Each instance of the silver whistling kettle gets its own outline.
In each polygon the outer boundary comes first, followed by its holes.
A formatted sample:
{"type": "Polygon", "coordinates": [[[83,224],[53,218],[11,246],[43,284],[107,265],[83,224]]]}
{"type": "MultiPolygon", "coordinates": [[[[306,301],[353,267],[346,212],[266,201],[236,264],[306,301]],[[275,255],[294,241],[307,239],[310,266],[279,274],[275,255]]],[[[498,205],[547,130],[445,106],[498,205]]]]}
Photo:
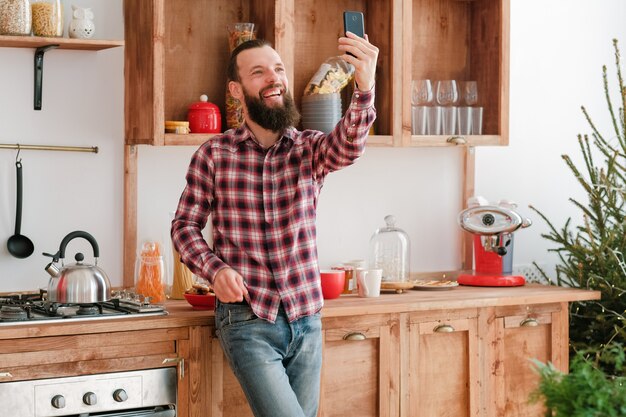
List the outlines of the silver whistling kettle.
{"type": "Polygon", "coordinates": [[[111,287],[110,282],[105,272],[97,266],[99,254],[99,247],[94,237],[85,231],[75,231],[65,236],[60,245],[59,251],[55,254],[42,253],[54,259],[44,268],[51,276],[48,285],[48,301],[57,303],[76,304],[88,304],[107,301],[111,299],[111,287]],[[64,265],[63,261],[65,257],[66,246],[72,240],[79,237],[86,239],[92,246],[95,259],[95,265],[83,264],[84,256],[81,252],[75,255],[76,264],[64,265]],[[56,264],[61,260],[61,268],[56,264]]]}

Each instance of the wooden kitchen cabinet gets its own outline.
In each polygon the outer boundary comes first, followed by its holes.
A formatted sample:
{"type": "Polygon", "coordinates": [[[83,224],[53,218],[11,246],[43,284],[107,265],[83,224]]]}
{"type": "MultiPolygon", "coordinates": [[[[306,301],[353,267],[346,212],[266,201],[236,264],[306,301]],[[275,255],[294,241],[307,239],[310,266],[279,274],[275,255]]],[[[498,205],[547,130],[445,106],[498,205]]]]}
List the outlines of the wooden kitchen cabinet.
{"type": "Polygon", "coordinates": [[[399,323],[397,315],[384,314],[323,319],[323,361],[320,410],[318,415],[322,417],[367,416],[389,417],[399,415],[399,323]]]}
{"type": "MultiPolygon", "coordinates": [[[[387,314],[323,319],[323,359],[320,409],[318,415],[322,417],[366,416],[397,416],[399,411],[398,371],[399,351],[399,324],[397,319],[387,314]]],[[[214,338],[212,366],[213,390],[212,417],[253,417],[242,389],[224,357],[218,340],[214,338]]]]}
{"type": "Polygon", "coordinates": [[[409,387],[408,416],[415,417],[445,416],[466,417],[479,415],[479,403],[478,399],[480,386],[478,373],[479,365],[479,342],[477,328],[477,309],[462,310],[409,313],[409,348],[407,353],[408,369],[405,373],[405,379],[409,387]]]}
{"type": "Polygon", "coordinates": [[[258,30],[257,36],[273,43],[286,65],[292,93],[298,106],[307,83],[325,59],[339,54],[336,39],[343,33],[342,14],[344,10],[364,11],[367,34],[380,51],[377,69],[376,106],[378,114],[374,133],[367,142],[370,146],[456,146],[444,136],[411,136],[411,80],[419,78],[478,80],[480,103],[484,108],[483,135],[464,138],[469,145],[504,145],[508,143],[508,64],[509,0],[270,0],[261,2],[250,0],[181,0],[174,2],[162,0],[125,0],[125,136],[127,145],[199,145],[213,136],[209,134],[176,135],[164,133],[164,121],[169,120],[186,120],[187,106],[204,94],[220,108],[225,126],[226,67],[229,54],[226,24],[250,20],[258,30]]]}
{"type": "Polygon", "coordinates": [[[568,313],[567,304],[557,304],[525,305],[501,307],[495,309],[494,348],[489,354],[493,355],[491,363],[494,364],[492,378],[493,394],[487,415],[491,417],[520,417],[545,415],[545,409],[541,403],[529,404],[529,394],[538,388],[539,374],[533,369],[532,358],[545,363],[550,362],[565,373],[568,369],[568,313]]]}
{"type": "MultiPolygon", "coordinates": [[[[600,292],[528,284],[517,288],[457,287],[450,291],[412,291],[402,294],[383,294],[377,298],[362,298],[350,295],[327,301],[322,311],[323,353],[320,417],[349,416],[426,417],[437,416],[508,417],[544,417],[542,404],[528,404],[527,400],[539,380],[531,367],[531,359],[550,362],[565,372],[568,366],[568,302],[599,299],[600,292]]],[[[168,315],[139,319],[99,320],[81,324],[64,324],[0,326],[0,382],[94,374],[173,366],[178,366],[178,417],[247,417],[252,415],[239,384],[226,363],[213,327],[213,311],[193,311],[185,301],[167,301],[168,315]]]]}

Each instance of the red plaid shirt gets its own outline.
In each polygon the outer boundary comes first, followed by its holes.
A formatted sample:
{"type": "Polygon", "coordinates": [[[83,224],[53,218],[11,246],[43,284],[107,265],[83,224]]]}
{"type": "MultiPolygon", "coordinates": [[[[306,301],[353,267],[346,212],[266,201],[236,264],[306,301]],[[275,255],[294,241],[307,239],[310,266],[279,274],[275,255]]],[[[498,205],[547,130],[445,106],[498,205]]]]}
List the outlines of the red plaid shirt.
{"type": "Polygon", "coordinates": [[[345,116],[330,135],[311,130],[299,131],[294,128],[287,129],[275,144],[267,149],[262,148],[245,125],[237,130],[231,130],[204,143],[193,155],[186,177],[187,184],[181,196],[171,230],[173,242],[183,261],[193,273],[212,282],[217,272],[224,267],[232,267],[246,280],[253,311],[258,317],[274,322],[281,302],[290,321],[318,312],[323,305],[316,248],[316,209],[317,199],[325,177],[329,173],[350,165],[363,153],[368,132],[375,118],[373,88],[371,92],[355,92],[345,116]],[[201,233],[211,213],[212,217],[214,248],[210,248],[201,233]]]}

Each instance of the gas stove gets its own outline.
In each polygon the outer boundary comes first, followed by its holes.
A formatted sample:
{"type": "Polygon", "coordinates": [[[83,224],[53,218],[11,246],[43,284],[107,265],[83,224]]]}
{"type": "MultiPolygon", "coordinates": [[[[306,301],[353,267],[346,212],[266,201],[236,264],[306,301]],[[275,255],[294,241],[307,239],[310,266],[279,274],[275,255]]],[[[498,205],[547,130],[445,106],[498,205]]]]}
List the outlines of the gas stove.
{"type": "Polygon", "coordinates": [[[133,317],[151,315],[167,315],[164,305],[151,304],[149,297],[145,297],[128,291],[113,291],[111,300],[104,302],[89,304],[64,304],[48,302],[46,290],[42,290],[38,293],[31,293],[0,295],[0,326],[31,323],[38,324],[50,321],[73,321],[133,317]]]}

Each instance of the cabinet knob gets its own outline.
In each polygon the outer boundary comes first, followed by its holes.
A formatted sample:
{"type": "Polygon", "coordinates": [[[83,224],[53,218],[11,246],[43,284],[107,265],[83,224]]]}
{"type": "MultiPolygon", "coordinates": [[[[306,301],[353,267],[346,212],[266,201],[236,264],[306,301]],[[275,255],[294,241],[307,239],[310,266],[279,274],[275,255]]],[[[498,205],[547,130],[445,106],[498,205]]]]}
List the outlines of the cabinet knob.
{"type": "Polygon", "coordinates": [[[83,398],[83,402],[84,404],[92,406],[97,404],[97,397],[95,393],[91,392],[88,392],[84,394],[83,398]]]}
{"type": "Polygon", "coordinates": [[[367,338],[366,337],[363,333],[359,332],[352,332],[348,333],[343,336],[343,340],[358,341],[364,340],[367,338]]]}
{"type": "Polygon", "coordinates": [[[520,327],[537,327],[539,324],[539,322],[534,318],[526,318],[520,322],[520,327]]]}
{"type": "Polygon", "coordinates": [[[433,332],[442,333],[451,333],[455,331],[454,327],[448,324],[440,324],[433,329],[433,332]]]}
{"type": "Polygon", "coordinates": [[[66,402],[64,396],[60,395],[56,395],[52,398],[51,403],[51,404],[54,408],[59,409],[64,408],[66,404],[66,402]]]}
{"type": "Polygon", "coordinates": [[[127,400],[128,398],[128,396],[125,390],[123,389],[118,389],[114,391],[113,396],[114,400],[117,402],[123,402],[127,400]]]}

